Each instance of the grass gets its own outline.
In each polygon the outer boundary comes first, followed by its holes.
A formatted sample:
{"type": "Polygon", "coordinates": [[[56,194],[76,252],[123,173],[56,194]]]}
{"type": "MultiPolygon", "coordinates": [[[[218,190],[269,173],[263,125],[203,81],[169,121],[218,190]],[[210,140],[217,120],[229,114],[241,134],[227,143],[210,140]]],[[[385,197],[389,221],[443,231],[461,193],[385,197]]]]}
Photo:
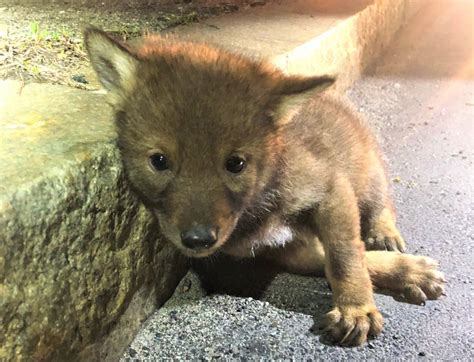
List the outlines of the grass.
{"type": "Polygon", "coordinates": [[[25,83],[33,81],[60,84],[83,89],[95,89],[98,85],[91,84],[92,78],[82,40],[82,29],[88,24],[92,24],[108,31],[124,41],[138,37],[146,33],[159,32],[166,29],[199,21],[208,17],[236,11],[238,7],[225,5],[213,7],[173,7],[167,11],[146,8],[122,10],[99,7],[91,9],[81,8],[65,8],[58,5],[31,7],[12,6],[0,9],[0,79],[17,79],[25,83]]]}
{"type": "Polygon", "coordinates": [[[86,62],[87,58],[83,47],[81,38],[73,33],[65,29],[59,30],[50,30],[39,22],[33,21],[28,24],[28,35],[20,38],[10,38],[0,39],[0,74],[0,78],[15,78],[24,82],[31,81],[44,82],[67,85],[80,88],[88,88],[85,84],[74,81],[71,77],[71,73],[78,69],[81,63],[86,62]]]}

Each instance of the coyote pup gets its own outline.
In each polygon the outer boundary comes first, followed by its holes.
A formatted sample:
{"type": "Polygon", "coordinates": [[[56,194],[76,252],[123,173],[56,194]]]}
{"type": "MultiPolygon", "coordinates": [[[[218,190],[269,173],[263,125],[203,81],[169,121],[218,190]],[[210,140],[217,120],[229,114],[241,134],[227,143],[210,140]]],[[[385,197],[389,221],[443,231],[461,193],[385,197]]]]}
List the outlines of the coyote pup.
{"type": "Polygon", "coordinates": [[[337,98],[324,92],[335,80],[329,76],[288,76],[265,62],[252,60],[204,45],[153,36],[135,51],[119,43],[100,30],[91,28],[85,31],[85,42],[91,62],[102,84],[108,91],[115,114],[119,146],[130,183],[159,220],[162,234],[188,257],[204,257],[219,252],[242,258],[258,255],[271,259],[292,273],[325,273],[332,289],[334,307],[326,316],[322,326],[324,335],[329,341],[346,346],[359,345],[382,331],[383,319],[374,303],[373,286],[394,293],[409,303],[422,304],[428,299],[437,299],[443,294],[444,278],[435,261],[427,257],[402,254],[405,244],[396,226],[384,168],[376,141],[359,115],[337,98]]]}

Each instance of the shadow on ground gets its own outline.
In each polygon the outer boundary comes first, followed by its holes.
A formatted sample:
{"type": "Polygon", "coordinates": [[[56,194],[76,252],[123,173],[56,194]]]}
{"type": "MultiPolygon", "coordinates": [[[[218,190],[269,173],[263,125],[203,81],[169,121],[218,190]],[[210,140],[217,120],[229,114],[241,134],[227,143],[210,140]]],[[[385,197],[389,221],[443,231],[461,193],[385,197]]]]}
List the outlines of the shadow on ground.
{"type": "Polygon", "coordinates": [[[326,279],[314,277],[289,275],[268,261],[260,258],[236,260],[226,256],[221,256],[213,260],[201,261],[194,261],[193,268],[200,280],[203,291],[209,295],[213,294],[230,295],[244,298],[249,297],[262,300],[269,303],[276,308],[297,313],[313,316],[314,320],[313,330],[317,331],[321,319],[331,306],[331,293],[326,279]]]}

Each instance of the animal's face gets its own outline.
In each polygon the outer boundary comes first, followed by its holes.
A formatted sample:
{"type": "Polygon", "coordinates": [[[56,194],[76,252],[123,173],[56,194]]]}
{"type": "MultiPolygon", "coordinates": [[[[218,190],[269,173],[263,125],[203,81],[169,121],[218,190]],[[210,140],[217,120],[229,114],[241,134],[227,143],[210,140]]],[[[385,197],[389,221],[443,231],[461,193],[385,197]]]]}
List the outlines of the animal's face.
{"type": "MultiPolygon", "coordinates": [[[[151,89],[143,88],[124,102],[118,117],[119,144],[129,179],[158,217],[162,232],[186,254],[190,256],[210,255],[227,240],[244,210],[255,200],[270,181],[275,172],[282,146],[277,129],[267,115],[261,113],[259,107],[238,107],[239,100],[229,91],[225,93],[220,89],[209,89],[205,92],[191,92],[176,104],[172,101],[183,96],[175,89],[153,89],[156,99],[169,99],[165,102],[155,101],[149,97],[151,89]],[[234,101],[226,100],[227,95],[234,101]]],[[[190,79],[189,87],[202,80],[190,79]]],[[[240,104],[248,104],[243,99],[240,104]]],[[[252,101],[252,97],[248,97],[248,102],[252,101]]]]}
{"type": "Polygon", "coordinates": [[[325,87],[333,82],[330,78],[314,78],[286,77],[266,64],[253,62],[241,57],[201,45],[158,39],[153,39],[135,52],[130,51],[98,30],[88,30],[86,34],[86,43],[92,63],[102,83],[110,91],[110,99],[116,113],[119,146],[122,153],[124,165],[131,183],[158,218],[163,234],[187,255],[197,257],[210,255],[220,248],[230,236],[243,213],[260,201],[281,172],[284,143],[281,133],[281,125],[296,105],[302,101],[309,90],[325,87]]]}

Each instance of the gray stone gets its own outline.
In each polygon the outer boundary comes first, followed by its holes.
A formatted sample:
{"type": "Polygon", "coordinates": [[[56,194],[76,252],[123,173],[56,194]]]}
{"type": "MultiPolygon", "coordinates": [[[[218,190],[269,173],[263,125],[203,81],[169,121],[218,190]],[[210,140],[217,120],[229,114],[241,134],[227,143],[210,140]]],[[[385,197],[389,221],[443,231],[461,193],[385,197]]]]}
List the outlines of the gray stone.
{"type": "Polygon", "coordinates": [[[142,320],[159,304],[167,299],[182,275],[181,266],[174,251],[159,239],[154,219],[129,190],[120,165],[110,109],[105,105],[103,96],[59,86],[30,84],[20,90],[20,82],[0,82],[0,165],[0,322],[3,330],[0,334],[0,359],[39,359],[62,358],[82,352],[82,356],[105,357],[116,348],[123,348],[142,320]],[[116,326],[128,325],[111,334],[109,340],[102,339],[116,326]]]}

